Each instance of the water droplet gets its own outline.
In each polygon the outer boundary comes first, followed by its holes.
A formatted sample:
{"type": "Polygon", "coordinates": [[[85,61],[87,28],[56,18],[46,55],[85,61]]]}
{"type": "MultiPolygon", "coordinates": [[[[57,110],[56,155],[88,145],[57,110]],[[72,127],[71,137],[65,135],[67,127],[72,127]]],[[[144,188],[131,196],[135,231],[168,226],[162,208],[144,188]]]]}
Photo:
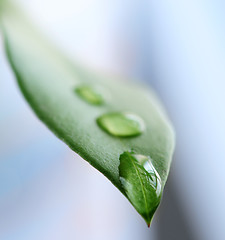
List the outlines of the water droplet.
{"type": "Polygon", "coordinates": [[[91,86],[85,85],[81,85],[76,88],[75,91],[80,98],[91,104],[96,105],[102,105],[104,102],[103,95],[95,88],[91,86]]]}
{"type": "Polygon", "coordinates": [[[142,119],[136,115],[132,114],[133,113],[129,113],[111,112],[113,113],[108,113],[101,116],[97,119],[97,122],[100,127],[108,133],[115,136],[120,137],[130,137],[140,135],[144,130],[144,123],[142,119]]]}
{"type": "Polygon", "coordinates": [[[153,165],[150,157],[144,155],[136,154],[132,152],[125,152],[120,155],[119,175],[121,184],[128,198],[132,204],[136,209],[144,218],[147,224],[149,225],[156,210],[160,202],[162,190],[161,180],[159,175],[153,165]]]}
{"type": "Polygon", "coordinates": [[[147,176],[149,180],[150,185],[154,188],[156,195],[158,198],[161,194],[161,179],[158,173],[154,167],[152,163],[151,158],[148,156],[137,154],[131,154],[137,163],[141,165],[146,171],[148,173],[147,176]]]}

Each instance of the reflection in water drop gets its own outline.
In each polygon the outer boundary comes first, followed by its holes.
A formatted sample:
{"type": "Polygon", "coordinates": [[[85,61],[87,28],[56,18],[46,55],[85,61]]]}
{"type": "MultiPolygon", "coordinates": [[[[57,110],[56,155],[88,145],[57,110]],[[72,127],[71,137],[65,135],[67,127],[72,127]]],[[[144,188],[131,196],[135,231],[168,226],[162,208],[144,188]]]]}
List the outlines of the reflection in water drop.
{"type": "Polygon", "coordinates": [[[111,112],[113,113],[108,113],[101,116],[97,119],[97,121],[98,125],[105,131],[110,134],[119,137],[130,137],[140,135],[144,130],[144,123],[142,119],[136,115],[135,115],[131,113],[111,112]]]}
{"type": "Polygon", "coordinates": [[[160,177],[158,173],[154,167],[151,161],[150,157],[142,155],[136,154],[134,154],[132,155],[139,164],[144,167],[148,174],[147,174],[149,178],[149,182],[151,185],[155,190],[156,196],[159,197],[161,193],[161,181],[160,177]]]}
{"type": "Polygon", "coordinates": [[[104,101],[102,94],[92,87],[87,85],[81,85],[75,89],[75,91],[80,98],[91,104],[96,105],[101,105],[105,102],[104,101]]]}
{"type": "Polygon", "coordinates": [[[133,153],[129,152],[125,152],[120,155],[119,175],[121,184],[128,198],[132,204],[136,209],[144,218],[148,225],[149,225],[154,214],[160,202],[162,190],[161,180],[159,175],[152,163],[150,157],[143,155],[133,153]]]}

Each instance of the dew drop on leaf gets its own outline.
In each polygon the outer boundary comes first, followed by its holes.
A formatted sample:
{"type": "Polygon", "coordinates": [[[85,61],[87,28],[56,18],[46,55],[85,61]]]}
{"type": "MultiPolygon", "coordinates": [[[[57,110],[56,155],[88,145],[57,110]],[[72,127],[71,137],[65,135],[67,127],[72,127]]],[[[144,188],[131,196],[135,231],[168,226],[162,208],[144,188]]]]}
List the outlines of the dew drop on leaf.
{"type": "Polygon", "coordinates": [[[151,159],[150,157],[138,154],[132,154],[133,157],[137,163],[145,169],[147,173],[146,172],[148,179],[149,177],[149,182],[150,184],[154,189],[157,197],[159,197],[161,193],[161,181],[160,177],[158,173],[154,167],[151,161],[151,159]]]}
{"type": "Polygon", "coordinates": [[[149,225],[156,210],[160,202],[162,192],[162,188],[160,176],[156,170],[153,165],[150,157],[143,155],[137,154],[130,152],[125,152],[120,155],[120,160],[119,171],[120,181],[125,193],[132,204],[137,210],[144,218],[147,224],[149,225]]]}
{"type": "Polygon", "coordinates": [[[97,119],[97,124],[105,131],[111,135],[119,137],[130,137],[139,135],[144,131],[145,127],[143,120],[138,116],[134,114],[130,113],[116,112],[110,112],[112,113],[108,113],[104,114],[97,119]]]}
{"type": "Polygon", "coordinates": [[[102,105],[104,103],[104,99],[101,93],[94,88],[94,87],[86,85],[82,85],[75,88],[75,91],[79,97],[88,103],[94,105],[102,105]]]}

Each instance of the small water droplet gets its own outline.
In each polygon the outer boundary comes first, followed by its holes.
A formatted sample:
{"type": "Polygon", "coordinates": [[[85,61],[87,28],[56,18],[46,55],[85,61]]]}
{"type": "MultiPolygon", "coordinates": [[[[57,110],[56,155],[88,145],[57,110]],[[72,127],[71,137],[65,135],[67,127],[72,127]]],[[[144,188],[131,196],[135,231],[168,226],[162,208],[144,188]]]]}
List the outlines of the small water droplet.
{"type": "Polygon", "coordinates": [[[120,155],[119,176],[121,184],[128,198],[133,205],[139,213],[143,216],[145,220],[148,225],[150,224],[153,216],[160,202],[162,191],[161,179],[158,173],[154,167],[151,158],[147,156],[138,154],[131,152],[125,152],[120,155]]]}
{"type": "Polygon", "coordinates": [[[97,122],[100,127],[105,131],[110,134],[114,136],[121,137],[130,137],[139,135],[143,132],[145,127],[142,119],[136,115],[129,113],[114,112],[110,113],[104,114],[97,119],[97,122]]]}
{"type": "Polygon", "coordinates": [[[104,102],[103,95],[95,88],[91,86],[86,85],[82,85],[75,88],[75,91],[79,97],[87,102],[87,103],[95,105],[102,105],[104,102]]]}

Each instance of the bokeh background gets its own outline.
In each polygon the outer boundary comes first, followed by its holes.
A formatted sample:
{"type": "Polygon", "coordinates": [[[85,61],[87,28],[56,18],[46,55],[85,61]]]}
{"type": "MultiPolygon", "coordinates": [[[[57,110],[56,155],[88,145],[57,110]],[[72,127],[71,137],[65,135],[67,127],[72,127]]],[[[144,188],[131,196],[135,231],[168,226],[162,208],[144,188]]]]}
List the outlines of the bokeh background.
{"type": "Polygon", "coordinates": [[[149,230],[142,219],[117,189],[103,176],[61,142],[37,119],[19,91],[10,68],[5,58],[2,40],[0,42],[0,240],[7,240],[106,240],[134,240],[138,239],[167,240],[225,240],[225,232],[225,86],[225,2],[221,0],[167,0],[163,1],[147,0],[68,0],[61,1],[51,0],[17,0],[23,7],[45,34],[70,56],[89,68],[116,75],[140,79],[153,87],[162,100],[175,127],[177,135],[177,145],[170,175],[160,207],[149,230]]]}

